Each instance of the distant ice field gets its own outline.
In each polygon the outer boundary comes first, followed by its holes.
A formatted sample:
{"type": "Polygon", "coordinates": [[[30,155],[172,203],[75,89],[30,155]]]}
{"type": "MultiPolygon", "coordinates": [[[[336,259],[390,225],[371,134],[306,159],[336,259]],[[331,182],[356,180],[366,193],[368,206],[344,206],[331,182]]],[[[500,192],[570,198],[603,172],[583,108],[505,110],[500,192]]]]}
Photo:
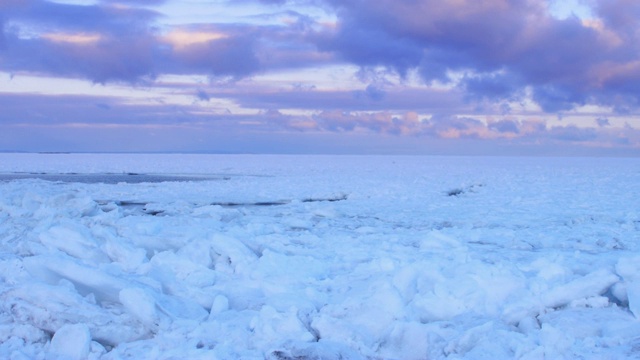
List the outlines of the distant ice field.
{"type": "Polygon", "coordinates": [[[349,156],[79,154],[0,154],[0,358],[31,359],[446,359],[640,359],[640,158],[580,158],[349,156]]]}

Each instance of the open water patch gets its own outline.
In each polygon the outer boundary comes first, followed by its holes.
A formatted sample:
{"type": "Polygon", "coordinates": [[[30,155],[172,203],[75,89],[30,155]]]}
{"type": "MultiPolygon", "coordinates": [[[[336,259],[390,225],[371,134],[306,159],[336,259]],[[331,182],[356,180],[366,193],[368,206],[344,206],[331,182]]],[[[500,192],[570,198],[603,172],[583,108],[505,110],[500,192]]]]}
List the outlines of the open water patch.
{"type": "MultiPolygon", "coordinates": [[[[101,210],[108,212],[120,208],[130,213],[135,213],[151,215],[153,216],[164,215],[165,211],[152,206],[153,202],[149,201],[133,200],[96,200],[97,204],[103,209],[101,210]]],[[[211,202],[206,205],[219,206],[225,208],[240,208],[263,207],[279,206],[293,203],[297,200],[287,200],[260,201],[256,202],[211,202]]],[[[348,199],[348,194],[339,194],[339,195],[327,197],[305,198],[299,201],[303,203],[328,202],[333,202],[344,201],[348,199]]],[[[192,206],[202,206],[197,204],[192,204],[192,206]]]]}
{"type": "Polygon", "coordinates": [[[0,181],[10,181],[28,179],[36,179],[55,182],[95,184],[99,183],[110,184],[126,183],[130,184],[145,183],[177,182],[200,181],[215,181],[230,180],[230,177],[226,175],[209,175],[205,174],[201,175],[183,174],[156,174],[134,173],[34,173],[28,173],[0,173],[0,181]]]}

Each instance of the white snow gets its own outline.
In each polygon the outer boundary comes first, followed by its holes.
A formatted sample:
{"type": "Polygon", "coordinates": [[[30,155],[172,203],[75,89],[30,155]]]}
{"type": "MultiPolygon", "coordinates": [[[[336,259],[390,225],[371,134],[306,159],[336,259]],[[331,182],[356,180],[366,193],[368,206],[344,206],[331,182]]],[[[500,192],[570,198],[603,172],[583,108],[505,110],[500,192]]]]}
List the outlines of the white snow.
{"type": "Polygon", "coordinates": [[[488,359],[615,359],[640,357],[640,160],[631,158],[524,158],[347,156],[63,154],[0,154],[0,178],[18,174],[21,179],[0,180],[0,358],[25,359],[488,359]],[[171,174],[168,182],[138,182],[150,173],[154,181],[171,174]],[[119,182],[105,181],[116,174],[119,182]]]}
{"type": "Polygon", "coordinates": [[[48,352],[48,359],[75,360],[82,360],[87,358],[90,350],[91,340],[89,329],[86,324],[67,324],[58,329],[53,336],[51,340],[48,352]]]}

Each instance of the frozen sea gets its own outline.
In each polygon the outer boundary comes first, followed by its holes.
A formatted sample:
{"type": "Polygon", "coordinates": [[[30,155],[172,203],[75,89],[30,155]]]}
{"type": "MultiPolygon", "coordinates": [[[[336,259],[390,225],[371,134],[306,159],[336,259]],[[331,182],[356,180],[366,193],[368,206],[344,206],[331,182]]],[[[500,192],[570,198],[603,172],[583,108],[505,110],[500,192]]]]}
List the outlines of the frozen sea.
{"type": "Polygon", "coordinates": [[[640,158],[590,158],[339,156],[63,154],[0,154],[0,359],[440,359],[640,359],[640,158]]]}

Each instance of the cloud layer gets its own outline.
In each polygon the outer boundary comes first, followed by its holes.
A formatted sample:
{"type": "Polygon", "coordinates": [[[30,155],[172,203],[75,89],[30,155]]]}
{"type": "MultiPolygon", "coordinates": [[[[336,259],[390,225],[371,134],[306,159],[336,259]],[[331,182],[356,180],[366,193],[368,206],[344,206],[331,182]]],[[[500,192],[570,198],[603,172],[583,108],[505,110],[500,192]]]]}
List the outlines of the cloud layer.
{"type": "Polygon", "coordinates": [[[639,54],[639,2],[618,0],[601,0],[592,2],[596,18],[582,20],[575,17],[557,19],[551,16],[544,1],[507,1],[503,0],[461,1],[440,1],[436,0],[402,1],[385,0],[373,2],[350,0],[332,1],[338,10],[339,22],[335,31],[323,38],[322,47],[338,54],[344,59],[363,66],[380,65],[391,67],[402,73],[417,68],[424,80],[450,81],[451,72],[465,74],[460,84],[471,96],[498,99],[521,97],[525,88],[530,88],[534,99],[544,110],[552,112],[570,109],[577,105],[588,103],[617,106],[625,104],[636,108],[638,98],[639,54]]]}
{"type": "MultiPolygon", "coordinates": [[[[614,116],[628,114],[632,122],[640,104],[640,3],[632,0],[589,0],[591,18],[554,18],[545,0],[468,0],[452,1],[430,0],[326,0],[230,1],[216,6],[255,6],[261,13],[235,21],[166,22],[172,16],[165,9],[173,0],[100,1],[94,5],[74,5],[41,0],[5,0],[0,3],[0,70],[10,73],[82,79],[101,84],[127,84],[154,88],[156,79],[166,75],[194,75],[230,80],[225,84],[213,82],[198,89],[186,87],[175,91],[192,94],[194,101],[205,102],[218,98],[229,99],[241,107],[258,110],[251,120],[292,131],[356,132],[362,130],[378,133],[445,138],[519,139],[534,142],[542,140],[596,144],[605,140],[607,144],[636,147],[637,137],[632,126],[614,128],[605,113],[592,116],[590,126],[549,125],[542,119],[514,116],[508,103],[536,104],[546,114],[562,113],[590,105],[606,109],[614,116]],[[332,66],[352,66],[360,69],[354,80],[359,89],[316,89],[314,85],[296,88],[238,87],[235,83],[261,75],[303,70],[308,72],[332,66]],[[368,76],[378,70],[400,78],[399,83],[391,84],[383,76],[368,76]],[[284,108],[306,111],[305,115],[288,115],[284,108]],[[422,86],[407,85],[417,76],[422,86]]],[[[148,108],[138,108],[127,118],[144,124],[143,114],[148,108]]],[[[63,109],[56,116],[75,117],[63,109]]],[[[245,115],[226,118],[239,121],[245,115]]]]}

